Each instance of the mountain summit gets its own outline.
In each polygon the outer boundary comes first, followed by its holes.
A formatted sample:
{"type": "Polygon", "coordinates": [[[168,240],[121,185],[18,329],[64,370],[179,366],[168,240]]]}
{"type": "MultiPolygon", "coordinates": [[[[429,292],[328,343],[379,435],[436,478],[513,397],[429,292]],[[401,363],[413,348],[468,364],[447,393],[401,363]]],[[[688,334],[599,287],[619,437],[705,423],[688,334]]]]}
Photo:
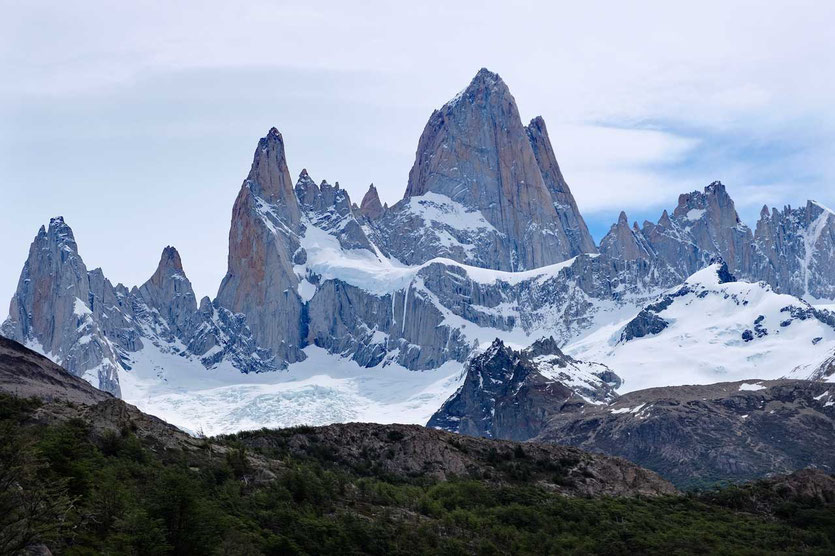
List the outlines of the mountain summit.
{"type": "MultiPolygon", "coordinates": [[[[562,261],[584,252],[596,252],[595,247],[566,183],[562,177],[541,118],[528,131],[522,123],[514,97],[499,75],[482,68],[465,90],[432,114],[422,133],[403,202],[396,204],[389,218],[392,226],[413,227],[409,222],[417,213],[424,222],[427,216],[437,215],[434,221],[456,240],[442,255],[468,264],[511,271],[535,268],[562,261]]],[[[424,262],[438,250],[433,247],[445,241],[431,235],[423,241],[428,245],[400,244],[394,237],[390,248],[398,257],[413,263],[424,262]]]]}

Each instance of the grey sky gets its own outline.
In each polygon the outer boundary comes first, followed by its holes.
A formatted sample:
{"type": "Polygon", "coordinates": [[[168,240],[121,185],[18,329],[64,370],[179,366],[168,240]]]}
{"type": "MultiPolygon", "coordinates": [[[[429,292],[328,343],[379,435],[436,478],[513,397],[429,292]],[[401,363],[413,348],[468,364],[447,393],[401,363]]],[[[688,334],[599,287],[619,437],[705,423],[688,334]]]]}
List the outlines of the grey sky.
{"type": "Polygon", "coordinates": [[[261,2],[0,2],[0,201],[4,208],[0,228],[0,304],[11,296],[33,235],[51,216],[63,215],[73,228],[87,266],[101,266],[110,280],[139,285],[153,272],[163,246],[175,244],[199,295],[214,295],[225,269],[228,227],[232,204],[258,140],[273,124],[283,132],[292,174],[306,167],[315,180],[339,181],[357,202],[372,180],[386,202],[401,198],[420,133],[431,111],[463,88],[482,65],[501,74],[516,97],[524,119],[543,114],[565,175],[597,239],[624,208],[632,219],[657,219],[662,209],[673,207],[678,194],[720,179],[727,184],[746,223],[753,225],[761,205],[803,204],[808,197],[835,206],[835,32],[835,2],[817,2],[583,3],[527,2],[261,2]]]}

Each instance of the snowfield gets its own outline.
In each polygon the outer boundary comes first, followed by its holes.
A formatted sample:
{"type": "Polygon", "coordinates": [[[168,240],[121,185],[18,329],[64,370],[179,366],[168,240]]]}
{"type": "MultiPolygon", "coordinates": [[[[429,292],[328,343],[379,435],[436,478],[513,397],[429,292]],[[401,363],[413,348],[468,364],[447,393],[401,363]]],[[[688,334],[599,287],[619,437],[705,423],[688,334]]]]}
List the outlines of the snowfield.
{"type": "Polygon", "coordinates": [[[669,323],[660,333],[623,341],[621,335],[629,319],[602,327],[585,338],[570,345],[566,349],[574,358],[605,363],[625,381],[619,393],[654,387],[712,383],[748,379],[807,378],[835,349],[835,329],[814,318],[792,318],[789,308],[808,310],[812,307],[791,295],[778,294],[762,283],[732,282],[720,284],[717,275],[717,266],[713,265],[692,275],[685,283],[691,291],[685,295],[673,298],[673,302],[657,315],[669,323]],[[747,331],[751,331],[751,338],[747,342],[743,335],[747,331]]]}
{"type": "Polygon", "coordinates": [[[459,363],[448,363],[432,371],[410,371],[396,364],[364,369],[350,359],[330,354],[318,347],[306,347],[307,360],[292,365],[285,371],[245,375],[227,363],[207,371],[197,360],[162,352],[152,344],[133,355],[132,370],[120,372],[123,399],[141,409],[193,434],[213,435],[252,429],[353,422],[425,424],[436,410],[458,387],[463,380],[463,366],[459,363]]]}

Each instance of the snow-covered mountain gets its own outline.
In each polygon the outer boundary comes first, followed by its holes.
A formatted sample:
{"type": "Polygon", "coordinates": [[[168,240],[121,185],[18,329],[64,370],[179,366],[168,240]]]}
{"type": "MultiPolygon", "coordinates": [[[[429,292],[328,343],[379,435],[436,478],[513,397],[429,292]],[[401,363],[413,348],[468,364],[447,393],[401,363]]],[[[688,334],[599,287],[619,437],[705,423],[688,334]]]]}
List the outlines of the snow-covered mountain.
{"type": "Polygon", "coordinates": [[[523,126],[513,97],[499,76],[482,69],[464,91],[432,115],[423,133],[403,200],[388,208],[372,186],[358,207],[338,184],[316,183],[305,169],[293,184],[281,134],[274,127],[258,143],[251,168],[234,203],[230,228],[228,268],[215,299],[196,300],[178,252],[168,246],[146,284],[131,288],[108,281],[101,269],[86,270],[68,225],[59,217],[37,232],[1,333],[34,348],[98,386],[186,428],[218,432],[254,427],[355,420],[424,422],[465,381],[464,364],[498,339],[519,350],[546,336],[577,360],[601,363],[625,379],[624,389],[640,384],[677,384],[687,380],[727,380],[717,369],[769,378],[806,373],[827,376],[835,350],[827,314],[791,295],[813,302],[835,298],[835,214],[811,201],[805,209],[765,210],[754,234],[742,223],[724,186],[718,182],[681,197],[671,214],[664,212],[658,222],[630,226],[624,213],[597,247],[592,240],[558,164],[541,117],[523,126]],[[711,366],[662,367],[643,346],[668,348],[674,335],[686,349],[717,362],[711,366]],[[742,282],[713,284],[711,261],[720,257],[742,282]],[[688,290],[662,311],[650,310],[669,289],[688,290]],[[620,340],[626,329],[653,333],[620,340]],[[713,326],[704,314],[723,315],[713,326]]]}
{"type": "Polygon", "coordinates": [[[794,296],[776,293],[768,284],[736,281],[724,264],[713,264],[689,277],[682,285],[673,288],[643,307],[627,320],[602,327],[567,348],[578,358],[604,362],[615,370],[624,381],[619,391],[624,392],[660,386],[710,383],[742,380],[748,378],[774,379],[783,377],[800,379],[815,378],[815,372],[835,350],[835,312],[816,308],[794,296]]]}

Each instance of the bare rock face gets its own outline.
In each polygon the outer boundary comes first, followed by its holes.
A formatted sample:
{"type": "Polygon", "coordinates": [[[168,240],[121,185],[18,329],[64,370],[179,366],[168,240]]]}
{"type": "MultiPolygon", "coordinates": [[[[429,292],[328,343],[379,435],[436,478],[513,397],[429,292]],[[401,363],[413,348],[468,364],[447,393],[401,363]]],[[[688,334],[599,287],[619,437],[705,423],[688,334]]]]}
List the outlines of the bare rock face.
{"type": "MultiPolygon", "coordinates": [[[[694,239],[696,244],[702,251],[720,256],[727,264],[731,273],[744,272],[751,267],[751,256],[753,235],[748,227],[742,223],[735,209],[734,203],[728,194],[724,185],[719,181],[709,184],[702,193],[698,191],[687,194],[682,194],[672,217],[681,229],[686,229],[694,239]]],[[[692,273],[699,269],[694,268],[692,273]]]]}
{"type": "Polygon", "coordinates": [[[260,139],[254,157],[253,163],[245,183],[254,195],[270,205],[269,210],[292,230],[298,232],[300,224],[300,209],[295,199],[293,186],[286,160],[283,139],[279,131],[273,126],[264,138],[260,139]]]}
{"type": "Polygon", "coordinates": [[[665,209],[657,223],[646,222],[639,228],[636,222],[630,229],[625,213],[621,213],[618,221],[601,241],[600,253],[609,259],[623,261],[642,261],[657,287],[668,287],[682,282],[690,275],[720,259],[726,263],[730,272],[739,277],[754,280],[764,279],[762,269],[764,258],[754,245],[753,233],[740,221],[733,202],[722,183],[714,181],[703,190],[680,195],[677,205],[671,216],[665,209]]]}
{"type": "Polygon", "coordinates": [[[249,176],[244,182],[234,205],[229,240],[228,271],[220,286],[217,298],[219,305],[234,314],[243,313],[258,345],[272,351],[280,361],[289,363],[303,359],[301,325],[303,305],[297,290],[299,281],[293,269],[294,256],[300,249],[298,235],[302,229],[300,208],[294,192],[286,162],[282,136],[273,128],[259,142],[249,176]]]}
{"type": "Polygon", "coordinates": [[[582,253],[597,253],[597,248],[580,213],[578,206],[562,174],[549,138],[545,122],[541,116],[537,116],[525,128],[545,184],[551,196],[553,204],[572,251],[572,256],[582,253]]]}
{"type": "Polygon", "coordinates": [[[583,251],[595,251],[578,211],[565,217],[570,234],[566,230],[557,211],[552,193],[566,211],[575,211],[576,205],[560,175],[543,127],[533,127],[531,140],[521,121],[515,101],[508,88],[498,75],[482,68],[464,92],[432,114],[420,139],[404,200],[392,207],[389,222],[381,225],[412,232],[424,225],[426,213],[448,215],[433,219],[440,225],[434,237],[423,237],[418,249],[414,241],[387,234],[389,250],[404,262],[419,263],[440,256],[483,267],[507,270],[525,270],[563,261],[583,251]],[[530,142],[534,141],[553,186],[550,192],[530,142]]]}
{"type": "Polygon", "coordinates": [[[752,267],[753,235],[748,227],[741,223],[732,200],[721,182],[713,182],[703,190],[680,195],[678,203],[671,217],[665,210],[657,224],[645,222],[641,232],[659,259],[676,272],[682,279],[709,264],[712,259],[720,257],[727,263],[732,273],[743,275],[752,267]]]}
{"type": "Polygon", "coordinates": [[[362,200],[359,209],[362,215],[371,220],[375,220],[381,216],[385,210],[381,202],[376,188],[373,183],[372,183],[362,200]]]}
{"type": "Polygon", "coordinates": [[[821,299],[835,299],[835,235],[835,213],[813,201],[808,201],[805,207],[794,209],[786,207],[781,211],[764,207],[754,233],[741,222],[724,185],[714,181],[703,190],[680,195],[677,207],[670,216],[665,210],[657,223],[645,222],[641,230],[634,226],[630,231],[624,214],[601,241],[600,252],[609,258],[628,260],[643,259],[655,267],[658,285],[672,285],[709,264],[715,258],[720,258],[727,263],[730,272],[742,279],[766,282],[778,292],[821,299]]]}
{"type": "Polygon", "coordinates": [[[427,426],[467,435],[514,440],[527,440],[539,434],[552,416],[562,412],[571,412],[584,406],[586,398],[609,401],[615,399],[614,389],[620,382],[617,376],[604,365],[576,361],[561,352],[553,338],[539,340],[529,348],[520,352],[507,347],[498,338],[485,352],[468,361],[465,381],[456,393],[432,416],[427,426]]]}
{"type": "Polygon", "coordinates": [[[763,256],[757,260],[750,274],[767,282],[783,293],[829,299],[835,298],[835,213],[813,201],[808,201],[805,207],[793,209],[787,206],[781,211],[764,207],[754,235],[755,249],[763,256]]]}
{"type": "Polygon", "coordinates": [[[464,361],[472,347],[459,329],[446,323],[443,311],[433,303],[432,293],[424,285],[446,272],[446,266],[433,264],[421,271],[419,277],[403,290],[382,296],[373,295],[361,289],[337,280],[324,281],[308,304],[310,342],[334,353],[349,354],[361,365],[369,367],[392,361],[410,369],[423,370],[436,368],[450,360],[464,361]]]}
{"type": "Polygon", "coordinates": [[[612,226],[600,244],[600,253],[613,259],[634,260],[638,259],[651,260],[656,257],[654,250],[638,228],[636,223],[633,229],[629,226],[626,213],[622,211],[619,216],[618,222],[612,226]]]}
{"type": "Polygon", "coordinates": [[[164,249],[157,269],[150,279],[138,288],[138,293],[148,306],[156,309],[168,325],[175,337],[182,338],[189,334],[194,314],[197,310],[196,298],[190,282],[184,272],[179,253],[174,247],[169,246],[164,249]]]}
{"type": "Polygon", "coordinates": [[[210,368],[224,360],[230,361],[234,367],[244,373],[273,371],[286,364],[277,360],[273,352],[258,345],[244,315],[240,313],[236,314],[221,306],[216,299],[213,303],[208,297],[204,297],[201,301],[197,312],[194,317],[194,323],[190,334],[181,340],[188,347],[183,355],[195,355],[206,368],[210,368]]]}
{"type": "Polygon", "coordinates": [[[35,347],[79,376],[83,376],[90,382],[108,392],[119,394],[118,376],[119,360],[113,345],[105,336],[94,317],[90,284],[87,268],[79,255],[72,231],[59,216],[51,220],[48,229],[41,227],[30,248],[29,255],[22,271],[17,290],[10,304],[9,316],[2,328],[3,335],[24,344],[35,347]]]}

